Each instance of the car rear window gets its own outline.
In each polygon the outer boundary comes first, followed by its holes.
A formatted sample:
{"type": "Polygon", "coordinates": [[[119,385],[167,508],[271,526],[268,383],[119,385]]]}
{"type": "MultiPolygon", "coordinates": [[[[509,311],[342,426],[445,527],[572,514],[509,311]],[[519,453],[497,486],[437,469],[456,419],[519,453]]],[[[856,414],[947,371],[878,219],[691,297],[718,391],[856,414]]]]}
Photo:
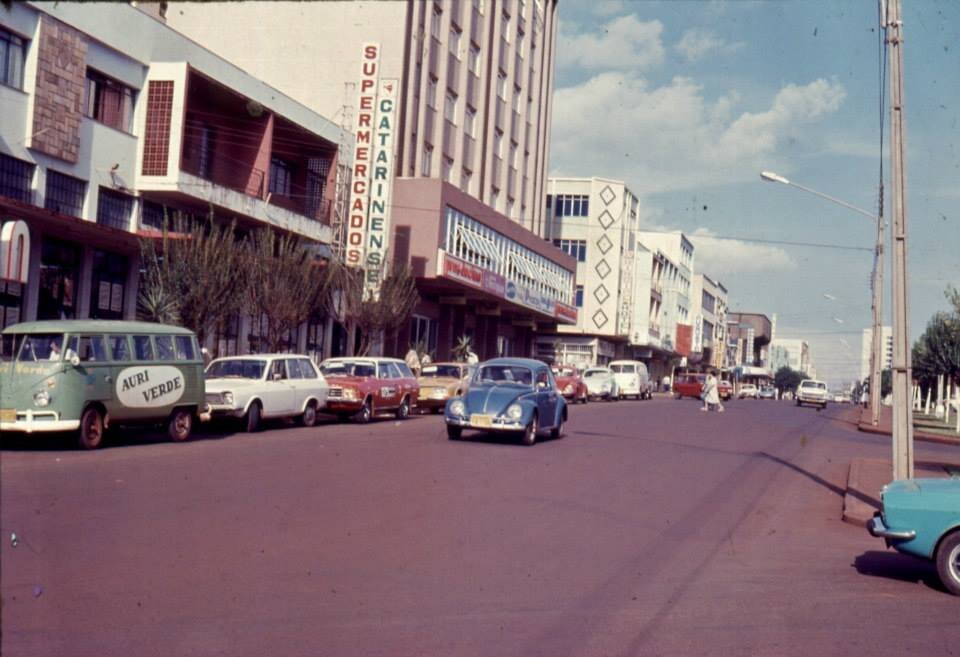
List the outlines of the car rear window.
{"type": "Polygon", "coordinates": [[[625,364],[623,365],[611,365],[610,368],[613,372],[618,373],[625,373],[623,374],[631,373],[635,373],[635,366],[631,364],[625,364]]]}

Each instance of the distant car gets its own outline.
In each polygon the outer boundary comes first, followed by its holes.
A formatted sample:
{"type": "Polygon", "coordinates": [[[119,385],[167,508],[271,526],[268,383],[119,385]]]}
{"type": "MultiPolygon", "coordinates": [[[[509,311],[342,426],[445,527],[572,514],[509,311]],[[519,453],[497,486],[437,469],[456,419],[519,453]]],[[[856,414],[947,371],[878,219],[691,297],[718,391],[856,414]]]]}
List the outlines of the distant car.
{"type": "Polygon", "coordinates": [[[612,370],[606,367],[587,368],[583,374],[583,379],[587,387],[589,397],[596,399],[603,399],[607,401],[614,401],[618,399],[619,395],[619,390],[615,375],[612,370]]]}
{"type": "Polygon", "coordinates": [[[884,538],[888,547],[907,554],[934,561],[940,578],[945,587],[955,595],[960,595],[960,479],[926,479],[922,478],[895,481],[886,485],[881,492],[882,509],[868,523],[867,528],[871,535],[884,538]]]}
{"type": "Polygon", "coordinates": [[[701,398],[703,388],[706,378],[706,374],[690,373],[688,374],[675,374],[673,381],[673,392],[676,399],[681,399],[684,397],[689,397],[697,399],[701,398]]]}
{"type": "Polygon", "coordinates": [[[396,358],[353,357],[327,359],[321,365],[321,371],[329,383],[327,410],[336,415],[341,422],[352,417],[360,423],[367,423],[377,414],[385,411],[393,413],[400,420],[406,419],[419,400],[419,384],[404,361],[396,358]]]}
{"type": "Polygon", "coordinates": [[[741,399],[749,398],[756,399],[758,398],[758,390],[755,384],[744,383],[746,384],[741,384],[738,396],[741,399]]]}
{"type": "Polygon", "coordinates": [[[288,354],[262,354],[219,358],[212,361],[205,369],[205,396],[213,417],[227,417],[243,419],[245,431],[254,432],[259,428],[262,419],[285,417],[298,417],[302,425],[310,427],[315,424],[318,412],[324,408],[328,393],[327,382],[308,356],[288,354]]]}
{"type": "Polygon", "coordinates": [[[776,392],[774,388],[769,386],[765,386],[760,388],[757,394],[757,399],[768,399],[772,400],[776,399],[776,392]]]}
{"type": "Polygon", "coordinates": [[[731,399],[733,395],[733,386],[729,381],[723,380],[718,381],[718,390],[719,398],[723,401],[727,401],[731,399]]]}
{"type": "Polygon", "coordinates": [[[518,434],[523,445],[532,445],[545,430],[553,438],[563,437],[563,425],[567,418],[567,403],[558,391],[550,368],[540,361],[520,358],[499,358],[480,363],[465,394],[451,399],[446,403],[445,418],[449,440],[459,440],[465,428],[489,432],[518,434]]]}
{"type": "Polygon", "coordinates": [[[801,381],[797,389],[796,400],[796,405],[801,406],[804,404],[814,405],[821,409],[826,407],[828,399],[828,393],[827,384],[821,381],[810,379],[806,379],[801,381]]]}
{"type": "Polygon", "coordinates": [[[437,413],[442,412],[448,399],[462,394],[475,368],[475,365],[455,362],[453,363],[437,363],[425,365],[418,380],[420,386],[418,406],[429,411],[437,413]]]}
{"type": "Polygon", "coordinates": [[[550,368],[554,376],[557,389],[569,403],[574,403],[578,402],[587,403],[588,399],[588,388],[581,375],[580,371],[576,367],[568,365],[555,365],[550,368]]]}
{"type": "Polygon", "coordinates": [[[630,395],[637,399],[652,399],[652,386],[646,364],[640,361],[628,360],[618,360],[610,363],[609,368],[614,373],[618,386],[620,400],[630,395]]]}

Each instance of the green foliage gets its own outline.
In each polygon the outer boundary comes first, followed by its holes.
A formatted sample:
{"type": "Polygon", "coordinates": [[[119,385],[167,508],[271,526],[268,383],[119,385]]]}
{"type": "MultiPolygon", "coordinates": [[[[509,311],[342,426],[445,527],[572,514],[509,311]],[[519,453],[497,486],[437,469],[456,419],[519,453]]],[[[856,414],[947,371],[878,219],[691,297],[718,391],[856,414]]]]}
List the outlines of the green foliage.
{"type": "Polygon", "coordinates": [[[460,335],[457,340],[457,344],[452,349],[452,355],[457,361],[466,362],[469,354],[472,350],[472,338],[468,335],[460,335]]]}
{"type": "Polygon", "coordinates": [[[884,369],[881,373],[881,399],[892,393],[893,384],[892,379],[892,369],[884,369]]]}
{"type": "Polygon", "coordinates": [[[801,372],[796,371],[786,366],[782,366],[774,375],[774,384],[776,388],[782,392],[785,391],[795,390],[803,379],[808,377],[801,372]]]}
{"type": "Polygon", "coordinates": [[[188,223],[180,217],[174,217],[174,231],[164,229],[160,240],[142,239],[140,243],[142,264],[141,291],[137,310],[144,319],[162,318],[180,323],[196,333],[201,341],[229,316],[241,308],[246,282],[242,267],[244,252],[242,244],[236,239],[233,224],[219,225],[214,223],[212,212],[207,221],[188,223]]]}

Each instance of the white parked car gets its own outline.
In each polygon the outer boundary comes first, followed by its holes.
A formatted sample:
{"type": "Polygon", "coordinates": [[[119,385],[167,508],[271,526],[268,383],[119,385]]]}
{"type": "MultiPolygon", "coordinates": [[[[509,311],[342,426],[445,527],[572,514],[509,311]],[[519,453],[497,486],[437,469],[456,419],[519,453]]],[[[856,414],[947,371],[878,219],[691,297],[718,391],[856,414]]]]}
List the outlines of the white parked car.
{"type": "Polygon", "coordinates": [[[615,374],[610,368],[604,367],[592,367],[585,370],[582,375],[583,380],[586,385],[588,393],[588,397],[596,399],[603,399],[609,401],[617,400],[619,396],[619,389],[615,374]]]}
{"type": "Polygon", "coordinates": [[[328,389],[325,379],[308,356],[290,354],[261,354],[214,359],[207,367],[205,373],[206,400],[214,417],[242,418],[247,432],[257,431],[262,418],[298,417],[304,426],[314,426],[318,412],[325,407],[328,389]]]}
{"type": "Polygon", "coordinates": [[[745,383],[741,385],[737,396],[741,399],[750,398],[754,399],[758,399],[758,390],[755,384],[745,383]]]}
{"type": "Polygon", "coordinates": [[[619,389],[618,394],[621,399],[632,395],[637,399],[652,399],[652,389],[647,368],[643,362],[630,360],[618,360],[610,363],[609,368],[614,374],[619,389]]]}

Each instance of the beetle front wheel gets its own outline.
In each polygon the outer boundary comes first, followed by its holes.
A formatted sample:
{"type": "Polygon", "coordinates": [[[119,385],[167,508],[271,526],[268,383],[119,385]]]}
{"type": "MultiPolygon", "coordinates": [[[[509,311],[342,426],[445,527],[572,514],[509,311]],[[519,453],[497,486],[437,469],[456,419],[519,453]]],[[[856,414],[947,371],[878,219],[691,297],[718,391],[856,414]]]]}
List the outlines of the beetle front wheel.
{"type": "Polygon", "coordinates": [[[955,531],[943,539],[937,551],[936,562],[938,573],[943,584],[953,595],[960,595],[960,531],[955,531]]]}
{"type": "Polygon", "coordinates": [[[535,444],[538,430],[537,414],[534,414],[529,423],[523,432],[521,442],[527,446],[531,446],[535,444]]]}

